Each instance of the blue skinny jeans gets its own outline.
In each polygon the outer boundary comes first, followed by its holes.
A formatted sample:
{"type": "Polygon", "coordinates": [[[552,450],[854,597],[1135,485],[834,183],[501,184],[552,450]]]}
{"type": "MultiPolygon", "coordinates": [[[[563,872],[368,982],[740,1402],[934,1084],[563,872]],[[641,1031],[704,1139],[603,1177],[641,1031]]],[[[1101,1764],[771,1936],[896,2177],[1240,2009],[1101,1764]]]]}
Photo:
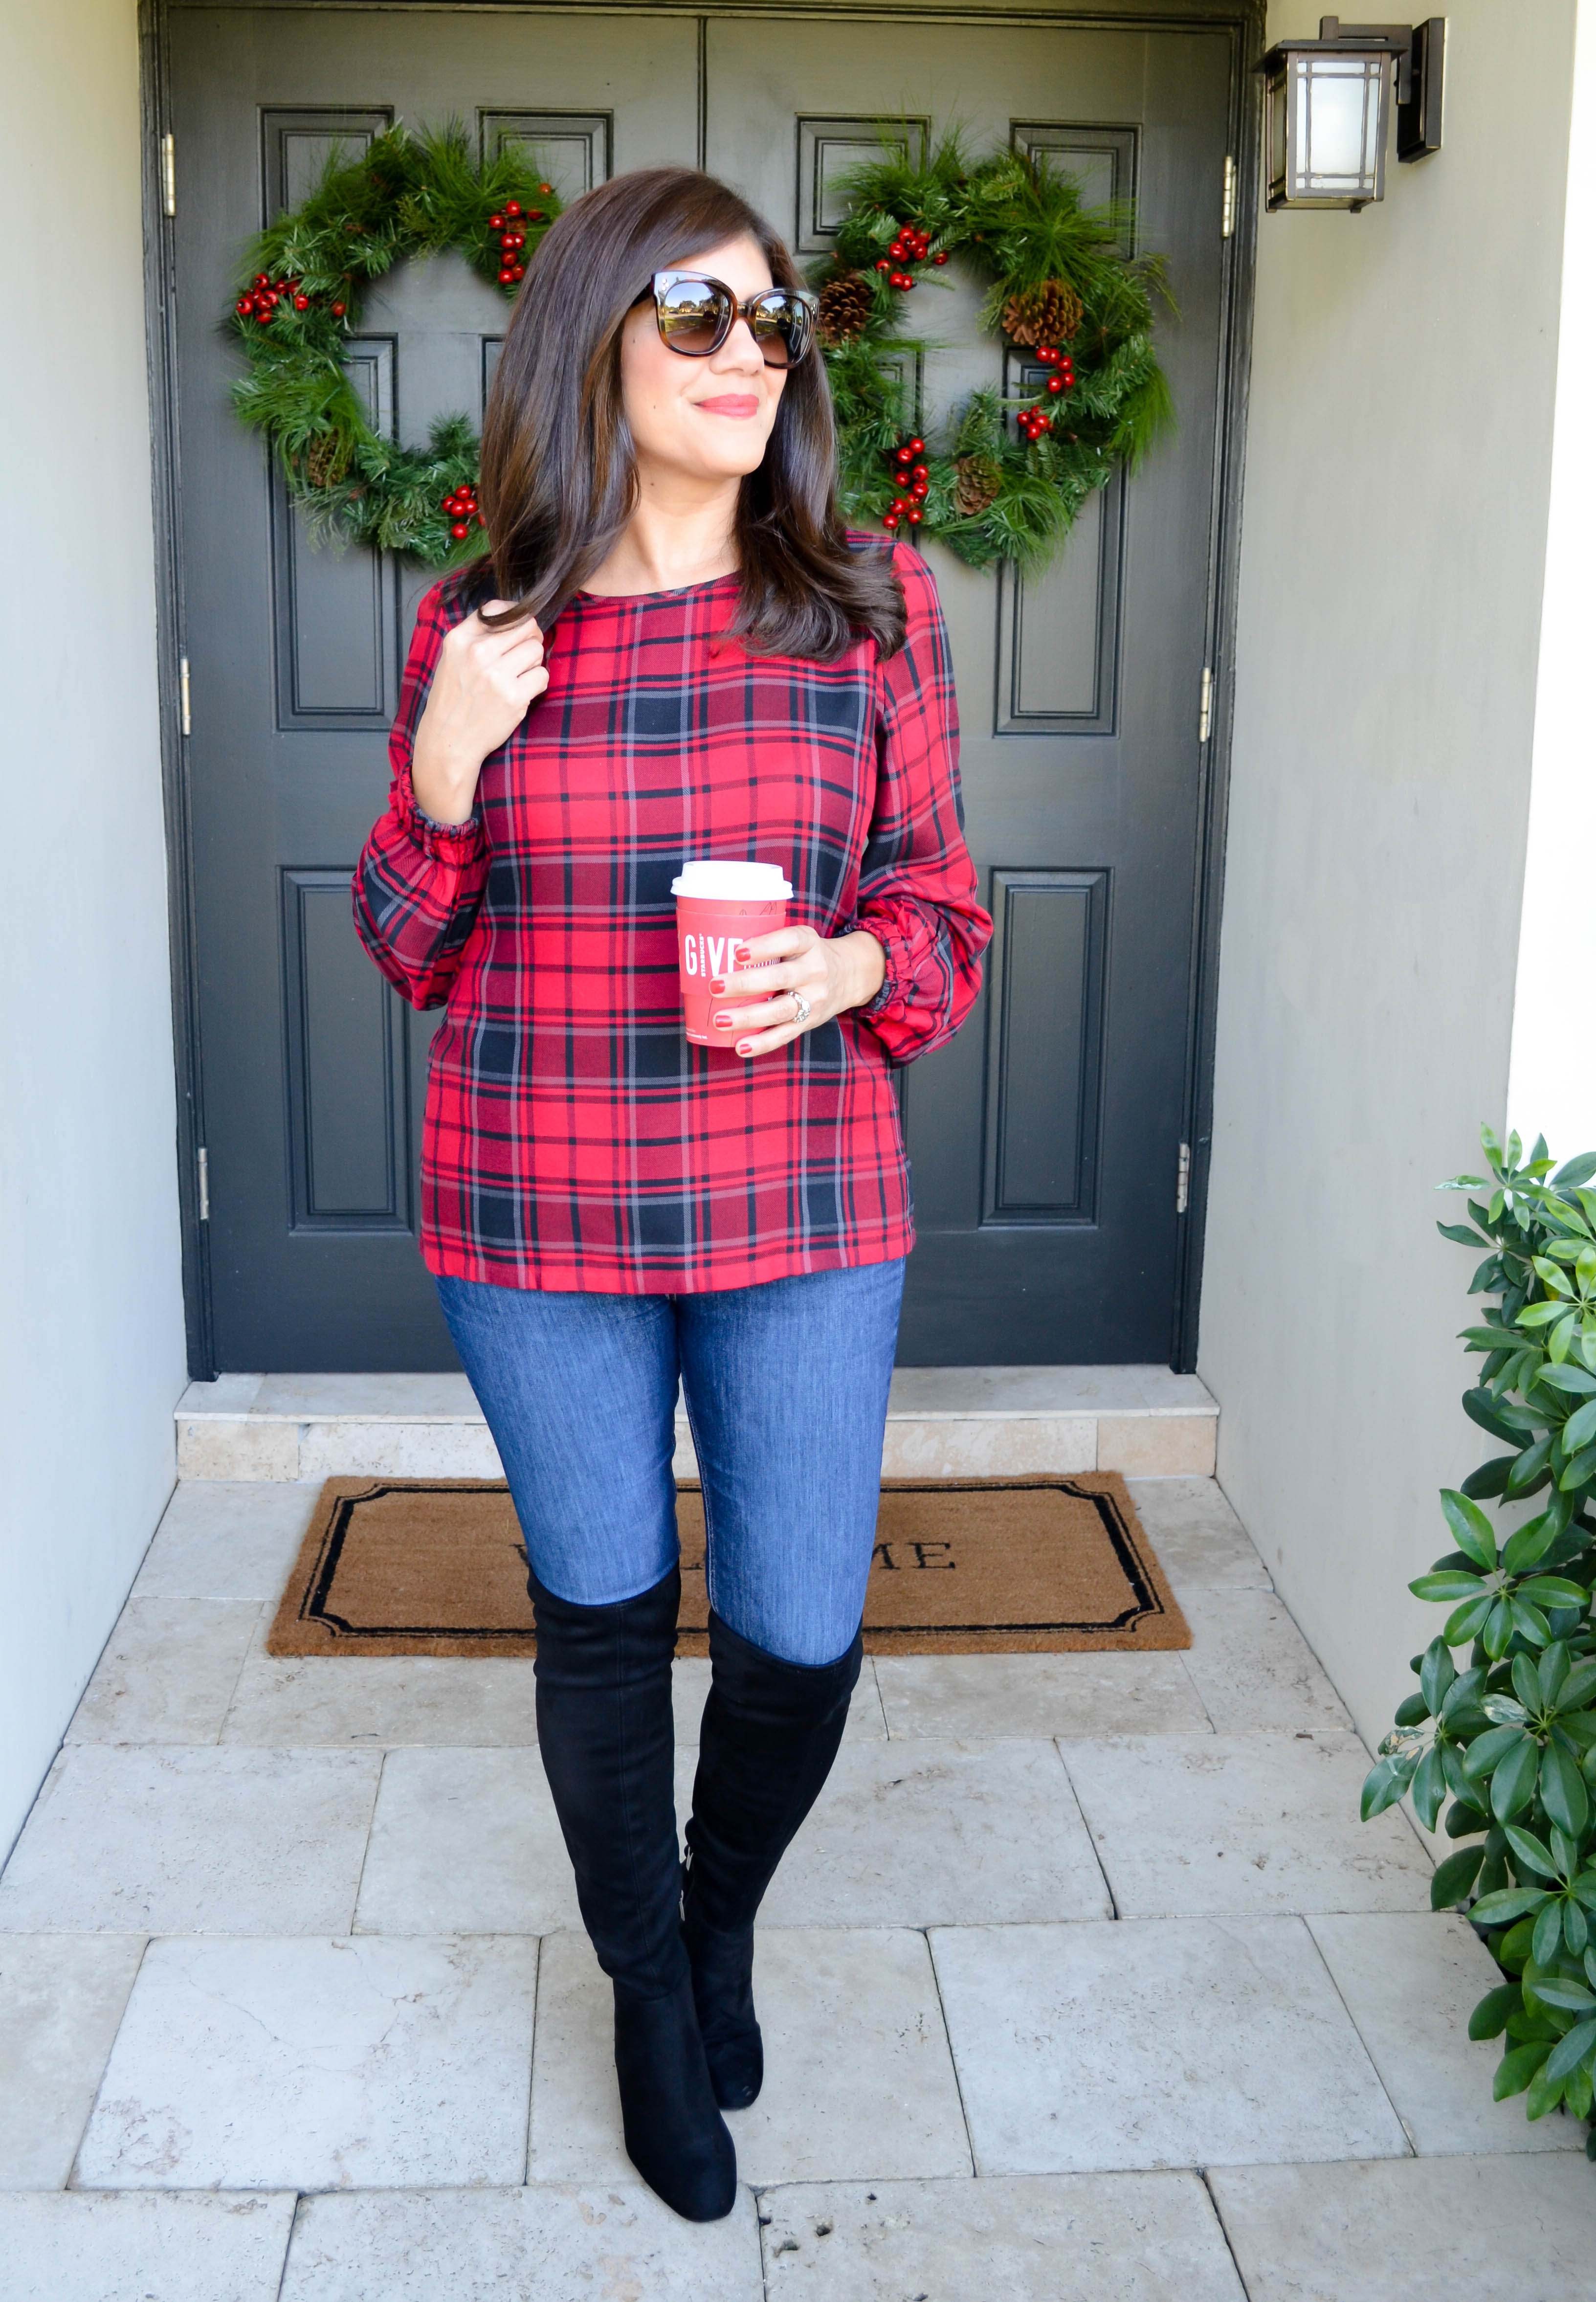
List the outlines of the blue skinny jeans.
{"type": "Polygon", "coordinates": [[[610,1605],[652,1589],[677,1561],[673,1416],[680,1381],[697,1453],[707,1521],[709,1601],[718,1616],[751,1643],[783,1659],[812,1667],[835,1661],[849,1647],[861,1622],[876,1528],[884,1426],[903,1281],[902,1259],[718,1291],[676,1296],[536,1291],[441,1277],[437,1282],[445,1320],[500,1453],[534,1575],[553,1593],[578,1605],[610,1605]]]}

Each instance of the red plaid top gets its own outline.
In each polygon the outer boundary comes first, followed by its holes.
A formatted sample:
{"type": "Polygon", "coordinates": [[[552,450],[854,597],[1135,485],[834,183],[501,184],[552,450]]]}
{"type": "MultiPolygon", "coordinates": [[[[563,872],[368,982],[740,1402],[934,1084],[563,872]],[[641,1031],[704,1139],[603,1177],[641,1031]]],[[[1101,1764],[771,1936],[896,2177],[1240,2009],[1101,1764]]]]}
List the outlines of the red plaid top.
{"type": "Polygon", "coordinates": [[[916,552],[895,552],[909,609],[907,645],[885,665],[869,640],[831,662],[755,655],[721,639],[737,598],[735,576],[641,598],[576,596],[546,640],[549,685],[508,743],[484,762],[474,818],[455,828],[437,826],[417,808],[409,776],[414,735],[444,634],[463,615],[458,582],[441,583],[421,603],[392,735],[391,805],[368,838],[353,881],[356,926],[379,967],[413,1006],[448,1010],[432,1041],[422,1161],[422,1255],[435,1274],[552,1290],[695,1292],[895,1258],[912,1247],[911,1198],[891,1068],[948,1039],[974,1003],[990,926],[962,832],[955,700],[945,628],[931,575],[916,552]],[[752,1060],[688,1043],[682,1029],[671,882],[686,857],[749,859],[781,865],[795,890],[787,915],[828,936],[864,926],[885,947],[886,977],[878,998],[752,1060]]]}

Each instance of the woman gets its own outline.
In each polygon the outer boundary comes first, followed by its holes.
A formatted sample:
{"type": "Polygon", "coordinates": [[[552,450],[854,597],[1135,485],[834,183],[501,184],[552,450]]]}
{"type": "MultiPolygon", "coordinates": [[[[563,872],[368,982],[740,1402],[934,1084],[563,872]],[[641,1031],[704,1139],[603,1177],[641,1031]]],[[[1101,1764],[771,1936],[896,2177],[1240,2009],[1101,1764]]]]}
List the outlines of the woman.
{"type": "Polygon", "coordinates": [[[833,418],[808,295],[785,247],[734,191],[698,172],[661,167],[615,180],[575,203],[546,234],[518,299],[492,388],[481,471],[491,566],[443,581],[422,603],[392,740],[393,790],[356,873],[356,921],[380,968],[414,1005],[448,1007],[432,1045],[423,1162],[423,1246],[453,1339],[500,1449],[525,1540],[536,1620],[538,1735],[588,1931],[614,1989],[616,2065],[628,2155],[650,2185],[683,2215],[712,2220],[735,2203],[735,2156],[720,2111],[752,2102],[763,2071],[752,1992],[753,1921],[763,1891],[832,1766],[854,1687],[911,1208],[891,1067],[948,1039],[975,998],[989,926],[961,830],[953,685],[935,587],[916,554],[843,531],[836,513],[833,418]],[[695,857],[779,863],[794,887],[787,928],[752,941],[711,990],[737,1033],[734,1052],[684,1038],[670,882],[695,857]],[[679,1594],[672,1452],[679,1381],[696,1443],[706,1515],[711,1666],[684,1869],[673,1802],[671,1671],[679,1594]]]}

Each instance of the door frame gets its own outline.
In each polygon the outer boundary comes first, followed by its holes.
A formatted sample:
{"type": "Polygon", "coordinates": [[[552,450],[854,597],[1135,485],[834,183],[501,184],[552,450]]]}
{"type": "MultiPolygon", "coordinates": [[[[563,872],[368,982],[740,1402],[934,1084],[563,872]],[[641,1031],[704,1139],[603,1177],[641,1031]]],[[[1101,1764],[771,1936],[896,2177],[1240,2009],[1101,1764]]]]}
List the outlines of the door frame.
{"type": "MultiPolygon", "coordinates": [[[[1255,280],[1263,84],[1250,67],[1264,47],[1265,0],[1098,0],[1096,6],[1007,6],[1000,0],[955,6],[938,0],[873,0],[864,7],[824,0],[485,0],[514,13],[683,15],[697,18],[701,60],[712,16],[894,21],[918,17],[1043,28],[1182,29],[1197,23],[1229,32],[1231,54],[1228,145],[1236,163],[1234,218],[1222,266],[1219,389],[1205,588],[1205,661],[1213,674],[1209,727],[1199,766],[1197,853],[1191,934],[1182,1138],[1191,1152],[1187,1205],[1180,1226],[1169,1364],[1181,1373],[1196,1367],[1213,1121],[1214,1050],[1231,738],[1240,525],[1255,280]]],[[[198,1008],[189,768],[180,690],[185,622],[179,515],[182,451],[177,417],[177,323],[174,232],[164,204],[163,139],[172,128],[168,67],[171,19],[183,0],[139,0],[145,287],[153,482],[160,740],[167,864],[182,1277],[189,1379],[215,1378],[209,1230],[201,1201],[200,1153],[206,1138],[198,1008]]],[[[438,13],[485,13],[483,0],[387,0],[438,13]]],[[[319,0],[202,0],[206,6],[300,11],[319,0]]],[[[699,158],[703,159],[706,129],[701,63],[699,158]]],[[[182,198],[182,155],[175,155],[176,198],[182,198]]],[[[332,13],[347,0],[320,0],[332,13]]]]}

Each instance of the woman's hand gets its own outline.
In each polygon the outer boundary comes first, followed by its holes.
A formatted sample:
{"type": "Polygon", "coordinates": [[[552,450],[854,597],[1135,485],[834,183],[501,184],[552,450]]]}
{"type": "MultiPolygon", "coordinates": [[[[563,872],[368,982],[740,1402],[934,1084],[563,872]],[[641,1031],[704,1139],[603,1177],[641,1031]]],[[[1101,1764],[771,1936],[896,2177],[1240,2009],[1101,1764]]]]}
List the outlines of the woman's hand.
{"type": "Polygon", "coordinates": [[[717,1027],[739,1029],[735,1052],[747,1058],[773,1050],[842,1012],[868,1004],[881,987],[885,976],[885,955],[878,941],[863,929],[834,938],[824,938],[811,927],[798,924],[751,940],[736,951],[743,970],[711,981],[712,1019],[717,1027]],[[798,1020],[800,999],[809,1004],[802,1022],[798,1020]],[[752,996],[759,1004],[737,1004],[752,996]]]}
{"type": "MultiPolygon", "coordinates": [[[[490,629],[479,610],[451,629],[443,641],[416,738],[412,761],[412,786],[422,811],[441,823],[460,824],[471,816],[483,761],[509,738],[548,682],[541,628],[531,618],[501,630],[490,629]]],[[[489,601],[485,612],[503,611],[510,602],[489,601]]]]}

